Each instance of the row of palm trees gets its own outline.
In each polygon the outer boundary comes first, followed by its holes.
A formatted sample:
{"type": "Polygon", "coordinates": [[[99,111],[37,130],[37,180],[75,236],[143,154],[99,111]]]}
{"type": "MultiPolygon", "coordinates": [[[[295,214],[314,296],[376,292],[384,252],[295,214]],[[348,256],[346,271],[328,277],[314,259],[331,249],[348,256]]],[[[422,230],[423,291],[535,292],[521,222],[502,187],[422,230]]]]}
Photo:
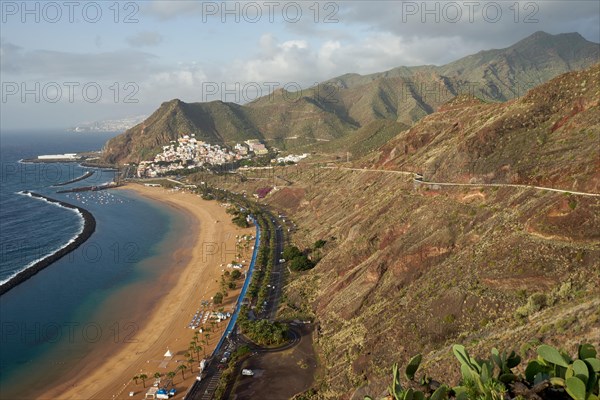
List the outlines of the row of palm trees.
{"type": "MultiPolygon", "coordinates": [[[[139,379],[143,382],[144,389],[145,387],[145,380],[148,379],[148,375],[144,374],[138,374],[140,375],[136,375],[132,378],[137,386],[139,379]]],[[[185,369],[187,369],[187,365],[182,364],[177,367],[177,370],[180,370],[182,374],[182,379],[185,379],[184,374],[185,369]]],[[[171,371],[165,374],[169,379],[173,379],[176,376],[177,372],[173,371],[171,371]]],[[[162,373],[158,372],[157,372],[153,375],[155,379],[160,379],[163,375],[162,373]]]]}
{"type": "MultiPolygon", "coordinates": [[[[203,333],[204,338],[200,340],[200,332],[196,330],[193,339],[189,345],[188,350],[184,355],[186,358],[191,371],[193,374],[193,364],[200,361],[200,352],[202,351],[206,358],[206,347],[208,346],[210,337],[210,328],[206,328],[203,333]],[[197,361],[193,357],[193,353],[196,353],[197,361]],[[198,342],[199,342],[205,346],[200,345],[198,342]]],[[[188,367],[184,364],[180,364],[175,371],[171,371],[165,374],[169,379],[173,379],[177,375],[177,371],[181,371],[183,381],[185,378],[184,372],[188,367]]],[[[143,374],[135,375],[132,378],[137,386],[139,380],[141,380],[145,389],[145,381],[149,378],[147,374],[141,373],[143,374]]],[[[153,375],[155,379],[160,379],[164,374],[157,372],[153,375]]]]}

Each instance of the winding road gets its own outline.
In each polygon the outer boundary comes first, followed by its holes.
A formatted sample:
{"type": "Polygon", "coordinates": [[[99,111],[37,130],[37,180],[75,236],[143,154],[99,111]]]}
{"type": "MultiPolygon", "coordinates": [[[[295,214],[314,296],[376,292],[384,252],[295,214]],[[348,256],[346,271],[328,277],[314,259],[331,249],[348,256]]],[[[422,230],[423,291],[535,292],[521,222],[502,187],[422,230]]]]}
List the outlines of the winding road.
{"type": "Polygon", "coordinates": [[[342,167],[324,166],[323,169],[337,169],[353,171],[373,172],[408,175],[412,175],[415,183],[426,185],[451,186],[474,187],[507,187],[531,189],[556,192],[561,193],[574,195],[594,197],[600,197],[599,193],[583,192],[561,189],[531,185],[519,184],[510,184],[492,183],[488,184],[478,183],[464,183],[442,182],[438,182],[424,181],[422,176],[416,173],[407,171],[389,170],[376,169],[358,168],[342,167]]]}

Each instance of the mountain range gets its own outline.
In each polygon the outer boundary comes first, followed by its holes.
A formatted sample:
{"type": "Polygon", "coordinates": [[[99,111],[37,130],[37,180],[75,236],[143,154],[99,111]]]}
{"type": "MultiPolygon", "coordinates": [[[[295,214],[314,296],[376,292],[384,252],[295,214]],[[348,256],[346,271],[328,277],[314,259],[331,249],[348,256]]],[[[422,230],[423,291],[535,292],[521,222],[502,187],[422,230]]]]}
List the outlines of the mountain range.
{"type": "Polygon", "coordinates": [[[217,101],[201,103],[186,103],[176,99],[164,103],[144,121],[109,141],[105,146],[104,161],[111,163],[138,162],[152,157],[159,151],[161,146],[183,134],[195,134],[197,138],[216,144],[229,144],[253,138],[264,140],[269,146],[286,150],[305,149],[317,146],[339,150],[352,150],[352,146],[359,151],[375,148],[424,117],[439,109],[441,105],[462,94],[478,97],[485,102],[503,102],[522,95],[528,90],[562,73],[588,67],[600,60],[600,48],[597,43],[589,42],[577,33],[552,35],[544,32],[537,32],[507,48],[482,51],[442,66],[399,67],[388,71],[369,75],[345,74],[296,93],[287,92],[282,89],[244,105],[217,101]]]}

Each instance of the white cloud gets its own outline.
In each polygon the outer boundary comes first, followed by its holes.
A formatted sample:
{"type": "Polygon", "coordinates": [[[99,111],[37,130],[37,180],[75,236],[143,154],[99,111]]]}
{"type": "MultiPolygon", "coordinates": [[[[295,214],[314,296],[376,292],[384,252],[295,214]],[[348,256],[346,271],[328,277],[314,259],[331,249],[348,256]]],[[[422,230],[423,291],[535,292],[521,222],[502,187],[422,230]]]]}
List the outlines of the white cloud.
{"type": "Polygon", "coordinates": [[[307,49],[308,45],[306,41],[304,40],[291,40],[282,43],[281,46],[282,49],[286,50],[295,49],[293,48],[300,49],[307,49]]]}
{"type": "Polygon", "coordinates": [[[199,64],[191,63],[178,64],[171,69],[152,74],[145,79],[140,84],[140,94],[148,101],[160,102],[176,98],[191,102],[202,100],[202,83],[208,80],[207,75],[199,64]]]}
{"type": "Polygon", "coordinates": [[[233,77],[243,82],[277,82],[282,83],[297,82],[303,85],[310,85],[346,73],[355,73],[366,74],[384,71],[395,67],[421,65],[434,62],[440,64],[453,60],[459,56],[469,54],[471,45],[459,37],[427,38],[408,38],[389,33],[373,32],[357,41],[343,40],[326,41],[315,46],[304,40],[291,40],[280,42],[270,34],[262,36],[259,41],[259,51],[251,58],[244,60],[237,59],[231,67],[223,69],[222,78],[233,77]]]}

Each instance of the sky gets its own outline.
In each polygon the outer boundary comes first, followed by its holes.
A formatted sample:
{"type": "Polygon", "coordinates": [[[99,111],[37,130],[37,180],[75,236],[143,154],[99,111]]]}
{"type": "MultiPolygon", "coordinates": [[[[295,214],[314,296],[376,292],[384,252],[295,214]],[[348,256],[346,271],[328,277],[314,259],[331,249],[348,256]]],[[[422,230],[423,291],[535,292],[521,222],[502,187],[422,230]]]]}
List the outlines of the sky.
{"type": "Polygon", "coordinates": [[[221,100],[243,104],[278,87],[294,91],[346,73],[370,74],[400,66],[441,65],[481,50],[507,47],[537,31],[552,33],[578,32],[589,41],[600,42],[600,1],[300,1],[83,1],[0,1],[0,77],[1,85],[0,132],[21,129],[63,129],[87,122],[151,114],[162,102],[177,98],[189,102],[221,100]]]}

